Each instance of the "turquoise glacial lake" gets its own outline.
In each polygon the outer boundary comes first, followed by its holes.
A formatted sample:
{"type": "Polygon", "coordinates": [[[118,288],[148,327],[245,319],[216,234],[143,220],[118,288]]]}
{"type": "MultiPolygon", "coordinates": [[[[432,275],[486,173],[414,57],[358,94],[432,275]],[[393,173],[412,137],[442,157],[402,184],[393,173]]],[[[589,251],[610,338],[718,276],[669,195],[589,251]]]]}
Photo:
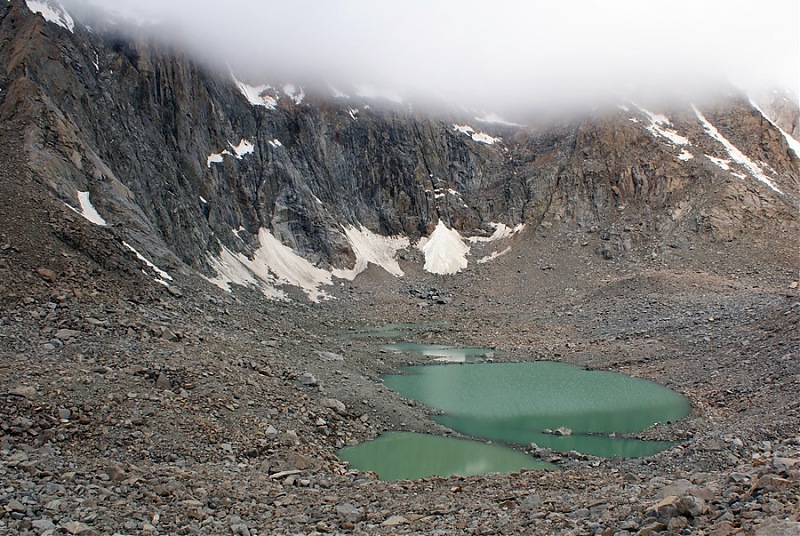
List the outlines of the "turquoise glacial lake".
{"type": "Polygon", "coordinates": [[[523,362],[519,363],[490,363],[404,367],[401,374],[383,376],[385,385],[399,393],[443,412],[431,419],[462,434],[498,442],[526,446],[532,443],[561,452],[575,451],[601,457],[635,457],[650,456],[675,444],[669,441],[652,441],[615,437],[619,434],[631,434],[643,431],[658,423],[674,422],[689,414],[691,406],[685,397],[654,382],[605,371],[589,371],[573,365],[553,362],[523,362]],[[561,428],[571,429],[571,435],[560,436],[547,432],[561,428]]]}

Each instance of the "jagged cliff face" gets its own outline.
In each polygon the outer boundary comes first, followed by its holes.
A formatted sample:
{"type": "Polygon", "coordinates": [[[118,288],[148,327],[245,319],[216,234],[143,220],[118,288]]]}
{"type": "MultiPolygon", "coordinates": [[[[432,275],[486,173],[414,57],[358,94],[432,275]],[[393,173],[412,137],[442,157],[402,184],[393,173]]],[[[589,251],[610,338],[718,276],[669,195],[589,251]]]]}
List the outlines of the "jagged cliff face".
{"type": "Polygon", "coordinates": [[[363,251],[353,230],[363,229],[362,237],[400,235],[413,243],[431,233],[440,220],[463,235],[487,234],[489,223],[559,225],[606,233],[611,248],[624,249],[626,241],[683,235],[705,240],[731,240],[757,232],[797,229],[800,176],[796,142],[797,112],[790,101],[774,99],[760,109],[743,95],[728,95],[712,103],[681,104],[653,109],[629,102],[557,125],[519,126],[478,120],[470,114],[414,112],[412,104],[347,88],[255,87],[200,65],[179,51],[166,49],[147,39],[129,40],[98,21],[91,28],[58,18],[58,4],[42,18],[22,0],[12,0],[0,9],[0,120],[24,124],[26,153],[32,169],[54,196],[87,215],[78,192],[86,192],[104,222],[117,227],[150,255],[172,265],[183,263],[213,278],[223,271],[259,271],[250,264],[259,248],[284,246],[306,261],[325,270],[354,267],[363,251]]]}

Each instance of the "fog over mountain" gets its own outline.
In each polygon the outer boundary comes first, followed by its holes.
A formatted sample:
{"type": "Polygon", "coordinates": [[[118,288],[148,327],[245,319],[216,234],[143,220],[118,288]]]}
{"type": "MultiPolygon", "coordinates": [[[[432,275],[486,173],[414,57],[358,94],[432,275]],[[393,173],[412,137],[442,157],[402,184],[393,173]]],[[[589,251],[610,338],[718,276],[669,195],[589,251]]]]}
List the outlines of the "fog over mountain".
{"type": "Polygon", "coordinates": [[[304,1],[0,0],[0,534],[598,534],[800,534],[800,248],[800,108],[797,104],[799,1],[688,0],[479,2],[443,0],[304,1]],[[425,382],[416,394],[401,388],[399,379],[425,382]],[[351,455],[376,450],[379,465],[351,455]]]}
{"type": "Polygon", "coordinates": [[[538,105],[591,104],[608,95],[654,93],[669,95],[692,93],[729,81],[751,92],[777,86],[797,95],[800,78],[800,4],[793,0],[768,0],[763,2],[703,0],[525,2],[516,0],[490,2],[444,0],[436,2],[417,0],[373,2],[358,0],[276,2],[272,1],[237,0],[221,4],[207,0],[69,0],[68,7],[86,3],[138,21],[161,21],[160,37],[171,40],[220,65],[228,64],[239,72],[250,69],[252,76],[303,83],[311,79],[376,84],[409,94],[417,92],[477,107],[533,107],[538,105]]]}

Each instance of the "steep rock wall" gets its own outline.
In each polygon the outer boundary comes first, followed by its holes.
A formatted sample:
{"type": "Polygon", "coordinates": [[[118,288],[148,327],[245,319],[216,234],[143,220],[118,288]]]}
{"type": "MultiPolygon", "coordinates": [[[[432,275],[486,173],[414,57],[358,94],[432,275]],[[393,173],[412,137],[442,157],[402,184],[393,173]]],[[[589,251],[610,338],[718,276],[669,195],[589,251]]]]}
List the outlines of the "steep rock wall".
{"type": "Polygon", "coordinates": [[[700,107],[704,118],[762,169],[775,188],[755,179],[707,129],[696,108],[686,103],[655,113],[631,103],[556,123],[522,127],[497,124],[474,124],[489,135],[472,136],[460,126],[476,119],[459,111],[420,112],[408,104],[338,96],[322,88],[308,88],[302,100],[276,87],[263,90],[268,106],[254,105],[229,73],[216,71],[146,36],[132,40],[101,21],[69,31],[32,13],[21,0],[12,0],[0,9],[0,119],[27,123],[26,148],[31,166],[56,197],[75,208],[77,191],[86,191],[108,222],[126,229],[129,236],[153,255],[208,272],[207,259],[223,247],[250,255],[258,245],[259,231],[265,228],[300,255],[322,267],[352,267],[355,255],[341,228],[360,224],[380,234],[403,234],[414,240],[431,232],[439,220],[468,234],[485,230],[491,221],[537,225],[543,221],[616,236],[616,249],[623,249],[622,232],[628,241],[688,234],[724,241],[767,229],[797,229],[798,159],[777,127],[742,97],[726,97],[700,107]]]}

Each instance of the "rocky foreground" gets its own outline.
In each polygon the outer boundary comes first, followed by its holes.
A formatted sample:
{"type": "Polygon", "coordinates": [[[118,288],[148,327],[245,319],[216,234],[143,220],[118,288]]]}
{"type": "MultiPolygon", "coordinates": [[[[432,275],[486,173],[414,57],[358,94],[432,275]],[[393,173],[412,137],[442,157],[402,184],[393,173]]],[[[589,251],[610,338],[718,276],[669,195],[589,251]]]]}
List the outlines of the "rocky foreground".
{"type": "Polygon", "coordinates": [[[329,291],[336,298],[314,305],[298,294],[294,302],[268,302],[256,291],[240,289],[229,295],[188,272],[172,269],[177,281],[168,289],[142,274],[138,260],[118,244],[114,229],[93,226],[54,202],[32,196],[25,178],[9,161],[6,199],[0,205],[0,534],[324,534],[736,534],[787,535],[800,533],[800,344],[796,249],[789,238],[721,244],[690,240],[665,246],[651,240],[612,260],[597,254],[606,237],[543,226],[513,238],[511,253],[455,276],[435,277],[420,271],[416,252],[409,252],[404,279],[373,269],[329,291]],[[450,433],[426,419],[426,408],[382,388],[379,375],[427,358],[378,351],[376,340],[343,338],[341,333],[397,321],[429,323],[408,333],[413,341],[495,347],[497,360],[551,359],[650,378],[688,396],[694,412],[683,421],[650,429],[642,437],[685,439],[679,446],[646,460],[599,459],[530,448],[533,454],[558,464],[558,471],[382,483],[369,473],[350,470],[335,457],[336,450],[393,428],[450,433]]]}

